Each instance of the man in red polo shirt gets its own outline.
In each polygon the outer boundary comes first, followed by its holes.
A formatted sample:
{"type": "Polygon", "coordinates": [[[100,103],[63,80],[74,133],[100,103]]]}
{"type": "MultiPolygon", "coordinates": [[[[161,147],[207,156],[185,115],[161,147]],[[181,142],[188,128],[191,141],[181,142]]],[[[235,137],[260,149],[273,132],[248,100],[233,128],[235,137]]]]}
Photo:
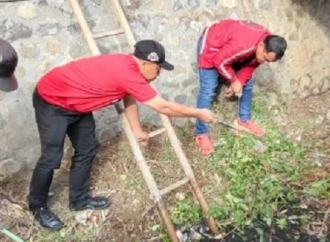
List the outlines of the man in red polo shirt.
{"type": "MultiPolygon", "coordinates": [[[[252,76],[256,68],[262,63],[275,62],[283,57],[287,46],[286,40],[282,37],[276,35],[272,35],[265,27],[251,21],[241,20],[226,19],[215,23],[206,28],[203,33],[198,42],[198,66],[199,72],[200,88],[197,100],[197,107],[211,109],[211,105],[216,93],[217,88],[219,84],[219,77],[226,82],[230,84],[226,91],[226,98],[235,95],[239,98],[239,104],[238,117],[235,121],[235,126],[260,137],[264,134],[263,129],[256,124],[251,117],[252,103],[252,90],[254,83],[252,76]]],[[[196,141],[200,152],[205,155],[209,155],[214,151],[212,142],[208,132],[208,124],[197,118],[196,125],[196,141]]]]}
{"type": "Polygon", "coordinates": [[[144,40],[137,43],[133,54],[115,54],[101,55],[78,60],[53,69],[42,77],[37,84],[33,97],[33,102],[41,143],[41,155],[37,163],[32,176],[28,198],[29,207],[40,226],[57,231],[63,227],[62,221],[47,208],[47,198],[53,175],[54,170],[60,167],[63,151],[64,139],[67,134],[75,150],[70,171],[69,208],[73,210],[96,209],[104,209],[110,205],[110,201],[103,197],[90,197],[89,192],[92,161],[96,154],[97,144],[95,137],[95,125],[92,111],[112,104],[123,99],[126,113],[133,131],[139,141],[147,141],[149,135],[141,129],[136,101],[140,102],[163,114],[174,117],[195,117],[207,122],[216,122],[215,116],[210,110],[193,108],[167,101],[159,96],[149,83],[156,79],[162,69],[173,70],[174,66],[165,61],[165,51],[162,45],[152,40],[144,40]]]}

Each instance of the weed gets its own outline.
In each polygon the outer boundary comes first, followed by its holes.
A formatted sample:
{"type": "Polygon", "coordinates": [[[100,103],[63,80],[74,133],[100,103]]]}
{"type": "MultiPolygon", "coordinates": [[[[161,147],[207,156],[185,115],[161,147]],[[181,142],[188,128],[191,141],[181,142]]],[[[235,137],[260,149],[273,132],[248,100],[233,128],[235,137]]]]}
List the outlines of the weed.
{"type": "MultiPolygon", "coordinates": [[[[220,179],[221,187],[208,187],[206,195],[215,197],[219,199],[209,198],[208,201],[221,201],[217,203],[210,204],[210,215],[214,217],[219,227],[223,229],[233,227],[239,231],[250,226],[256,221],[264,221],[269,227],[274,225],[283,230],[288,226],[289,215],[277,212],[294,204],[297,199],[297,193],[292,185],[300,182],[304,176],[311,174],[314,167],[312,162],[307,162],[305,157],[308,148],[288,140],[275,126],[272,121],[268,119],[269,113],[266,109],[266,100],[260,96],[256,98],[259,104],[254,106],[253,114],[257,121],[263,123],[267,131],[266,135],[260,142],[268,148],[262,153],[257,152],[255,148],[257,140],[250,136],[239,138],[233,137],[232,132],[220,127],[212,130],[216,136],[221,136],[222,148],[217,150],[213,156],[204,160],[208,170],[215,172],[220,179]]],[[[306,195],[329,199],[330,174],[324,179],[307,185],[303,191],[306,195]]],[[[179,202],[171,213],[174,221],[187,222],[195,219],[198,214],[197,209],[193,209],[184,202],[179,202]]],[[[299,218],[301,225],[308,223],[308,218],[302,214],[299,218]]],[[[259,229],[258,233],[261,240],[263,236],[263,231],[259,229]]]]}
{"type": "Polygon", "coordinates": [[[174,224],[180,225],[182,224],[193,223],[199,220],[199,219],[201,215],[201,210],[199,206],[188,199],[184,199],[186,200],[179,201],[171,210],[171,218],[174,224]]]}

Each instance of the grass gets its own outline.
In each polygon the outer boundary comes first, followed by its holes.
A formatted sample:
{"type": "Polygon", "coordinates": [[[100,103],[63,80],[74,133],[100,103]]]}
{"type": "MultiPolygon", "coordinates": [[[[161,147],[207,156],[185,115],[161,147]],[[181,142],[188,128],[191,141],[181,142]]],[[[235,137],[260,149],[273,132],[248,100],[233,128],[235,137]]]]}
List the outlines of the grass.
{"type": "MultiPolygon", "coordinates": [[[[210,204],[210,213],[216,220],[219,227],[223,230],[229,226],[239,232],[256,221],[262,221],[270,226],[274,224],[283,229],[288,226],[289,214],[278,214],[284,208],[289,207],[302,197],[309,198],[330,199],[330,174],[320,180],[306,184],[305,188],[298,191],[293,184],[299,184],[304,178],[312,173],[315,166],[312,162],[306,160],[306,152],[309,147],[288,140],[275,125],[269,117],[271,111],[268,110],[266,97],[258,96],[254,100],[256,104],[253,110],[253,117],[266,128],[266,134],[261,141],[251,136],[238,138],[233,136],[233,132],[221,127],[214,129],[215,135],[221,137],[222,148],[218,149],[212,156],[204,160],[208,175],[213,174],[217,179],[208,185],[204,191],[210,204]],[[265,146],[266,150],[260,153],[255,147],[259,145],[265,146]]],[[[185,200],[178,202],[171,211],[173,221],[180,224],[194,223],[199,220],[200,210],[194,207],[192,197],[185,200]]],[[[301,225],[309,221],[307,215],[301,215],[301,225]]],[[[284,109],[277,109],[275,113],[280,114],[284,109]]]]}
{"type": "Polygon", "coordinates": [[[98,237],[99,231],[98,229],[92,228],[88,228],[83,231],[81,231],[78,233],[72,233],[71,229],[64,229],[58,232],[51,232],[53,233],[45,232],[39,232],[36,237],[35,235],[32,241],[57,242],[78,241],[85,242],[89,241],[93,241],[98,237]]]}

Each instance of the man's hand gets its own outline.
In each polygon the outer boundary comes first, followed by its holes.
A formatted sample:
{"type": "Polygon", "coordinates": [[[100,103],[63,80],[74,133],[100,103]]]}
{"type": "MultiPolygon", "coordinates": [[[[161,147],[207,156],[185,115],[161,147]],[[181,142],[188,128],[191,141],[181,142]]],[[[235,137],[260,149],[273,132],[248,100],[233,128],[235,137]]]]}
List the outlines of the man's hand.
{"type": "Polygon", "coordinates": [[[235,93],[234,92],[231,86],[227,87],[225,89],[225,97],[228,98],[232,97],[235,93]]]}
{"type": "Polygon", "coordinates": [[[203,121],[203,122],[212,123],[218,122],[217,121],[215,114],[210,110],[208,109],[199,109],[198,118],[199,119],[203,121]]]}
{"type": "Polygon", "coordinates": [[[241,96],[242,94],[242,87],[243,87],[240,81],[236,80],[238,81],[235,81],[231,83],[231,87],[236,96],[241,96]]]}
{"type": "Polygon", "coordinates": [[[141,145],[142,146],[147,146],[149,142],[149,137],[148,133],[142,130],[141,131],[135,132],[134,133],[137,140],[141,145]]]}

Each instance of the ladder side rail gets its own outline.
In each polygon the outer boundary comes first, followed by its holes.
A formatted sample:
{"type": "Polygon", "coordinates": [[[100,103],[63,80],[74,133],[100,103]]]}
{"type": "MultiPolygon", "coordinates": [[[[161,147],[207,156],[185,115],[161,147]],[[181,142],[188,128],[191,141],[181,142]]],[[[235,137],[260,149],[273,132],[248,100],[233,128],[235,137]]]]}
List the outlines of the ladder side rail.
{"type": "MultiPolygon", "coordinates": [[[[176,154],[185,173],[190,180],[191,185],[196,196],[201,206],[204,216],[206,217],[211,230],[215,234],[219,233],[214,219],[207,215],[209,208],[207,203],[198,185],[194,175],[193,171],[187,158],[182,149],[181,144],[175,132],[168,116],[160,114],[161,119],[164,127],[166,128],[169,139],[176,154]]],[[[131,29],[129,25],[126,17],[118,0],[109,0],[114,4],[117,14],[120,19],[126,34],[127,38],[131,44],[134,44],[135,42],[134,36],[131,29]]]]}
{"type": "MultiPolygon", "coordinates": [[[[132,131],[126,115],[123,111],[123,109],[119,103],[116,103],[115,106],[118,113],[123,124],[124,131],[128,139],[133,153],[144,178],[146,182],[150,192],[160,212],[165,225],[167,232],[173,242],[178,242],[174,226],[169,216],[164,203],[162,199],[156,183],[152,175],[144,157],[137,141],[132,131]]],[[[83,33],[90,50],[93,55],[101,54],[96,44],[90,29],[79,5],[78,0],[69,0],[71,6],[76,16],[78,22],[81,27],[83,33]]]]}

